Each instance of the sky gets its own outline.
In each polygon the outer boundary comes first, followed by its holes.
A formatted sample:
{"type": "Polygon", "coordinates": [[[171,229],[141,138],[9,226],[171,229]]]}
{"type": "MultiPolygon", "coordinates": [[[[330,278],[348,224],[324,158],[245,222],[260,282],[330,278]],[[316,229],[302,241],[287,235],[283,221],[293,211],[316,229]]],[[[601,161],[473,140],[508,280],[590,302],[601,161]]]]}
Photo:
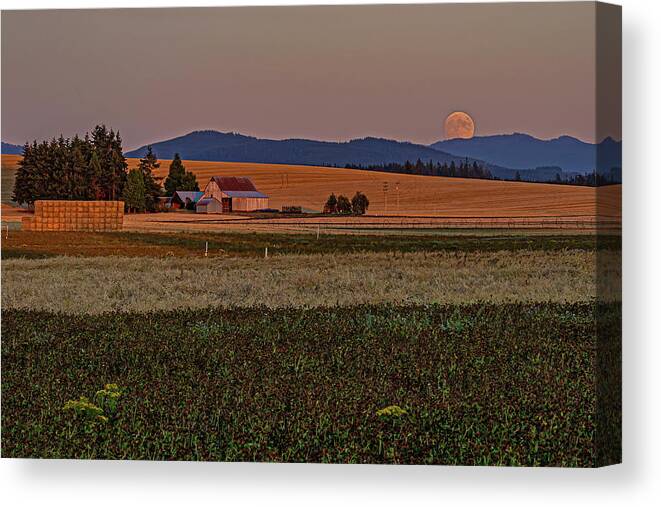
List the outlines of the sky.
{"type": "Polygon", "coordinates": [[[615,93],[608,93],[600,110],[598,132],[595,127],[596,107],[595,8],[593,2],[578,3],[414,5],[26,11],[2,12],[2,111],[1,140],[20,144],[29,140],[84,133],[100,122],[121,132],[126,150],[204,128],[274,139],[297,138],[340,140],[371,136],[428,144],[444,138],[444,119],[455,110],[467,111],[475,121],[475,135],[522,132],[546,139],[568,134],[593,143],[608,135],[620,140],[619,59],[608,57],[621,41],[616,34],[601,34],[606,43],[599,74],[608,78],[615,93]]]}

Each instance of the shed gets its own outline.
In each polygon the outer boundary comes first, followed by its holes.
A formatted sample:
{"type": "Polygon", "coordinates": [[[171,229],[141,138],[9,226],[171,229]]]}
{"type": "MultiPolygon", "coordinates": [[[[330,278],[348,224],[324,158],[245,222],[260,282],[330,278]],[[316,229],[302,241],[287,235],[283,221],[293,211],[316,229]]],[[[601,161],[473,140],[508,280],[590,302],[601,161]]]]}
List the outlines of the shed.
{"type": "Polygon", "coordinates": [[[170,197],[158,197],[156,203],[156,208],[158,211],[162,211],[166,210],[170,208],[172,203],[172,198],[170,197]]]}
{"type": "Polygon", "coordinates": [[[222,202],[217,199],[213,197],[208,198],[204,198],[197,201],[195,209],[197,213],[223,213],[223,206],[222,202]]]}

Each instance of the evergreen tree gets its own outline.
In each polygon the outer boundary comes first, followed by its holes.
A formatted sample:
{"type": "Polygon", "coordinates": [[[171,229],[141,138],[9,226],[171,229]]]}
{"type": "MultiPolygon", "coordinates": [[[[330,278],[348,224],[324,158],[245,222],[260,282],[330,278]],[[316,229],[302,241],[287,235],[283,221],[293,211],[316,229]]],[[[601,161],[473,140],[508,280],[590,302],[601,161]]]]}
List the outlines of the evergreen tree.
{"type": "Polygon", "coordinates": [[[157,158],[154,154],[151,146],[148,146],[146,155],[139,160],[138,169],[142,173],[145,189],[145,207],[147,211],[155,211],[158,199],[162,192],[160,184],[154,176],[153,171],[159,168],[160,164],[157,158]]]}
{"type": "Polygon", "coordinates": [[[91,140],[98,157],[101,170],[100,176],[98,180],[98,188],[101,195],[97,198],[104,199],[114,200],[122,195],[123,186],[126,181],[127,170],[128,166],[124,157],[122,148],[120,135],[112,130],[108,130],[104,125],[97,125],[93,130],[91,136],[91,140]]]}
{"type": "Polygon", "coordinates": [[[329,213],[336,213],[337,211],[337,198],[334,193],[330,193],[332,194],[328,197],[325,207],[325,210],[329,213]]]}
{"type": "Polygon", "coordinates": [[[36,194],[35,175],[35,168],[34,163],[36,147],[36,141],[34,145],[27,143],[23,146],[23,158],[18,163],[18,168],[15,175],[15,181],[12,196],[12,200],[20,205],[25,204],[32,206],[36,194]]]}
{"type": "Polygon", "coordinates": [[[192,191],[200,191],[199,186],[196,177],[194,173],[189,171],[186,171],[182,180],[181,188],[177,190],[192,191]]]}
{"type": "Polygon", "coordinates": [[[90,160],[88,164],[87,181],[88,181],[89,189],[87,194],[89,199],[103,199],[104,193],[101,181],[102,177],[102,170],[96,149],[92,149],[90,160]]]}
{"type": "Polygon", "coordinates": [[[182,190],[183,181],[185,176],[185,168],[178,153],[175,153],[173,160],[169,167],[169,172],[164,184],[166,193],[168,196],[172,196],[177,190],[182,190]]]}
{"type": "Polygon", "coordinates": [[[138,169],[133,169],[129,172],[126,184],[125,184],[123,191],[123,196],[126,208],[129,212],[134,211],[140,212],[145,210],[146,191],[142,172],[138,169]]]}
{"type": "Polygon", "coordinates": [[[67,180],[68,186],[66,193],[70,199],[77,200],[84,200],[88,198],[89,192],[89,183],[87,179],[88,169],[88,163],[86,159],[86,147],[83,141],[76,135],[70,143],[70,158],[67,170],[68,175],[67,180]]]}

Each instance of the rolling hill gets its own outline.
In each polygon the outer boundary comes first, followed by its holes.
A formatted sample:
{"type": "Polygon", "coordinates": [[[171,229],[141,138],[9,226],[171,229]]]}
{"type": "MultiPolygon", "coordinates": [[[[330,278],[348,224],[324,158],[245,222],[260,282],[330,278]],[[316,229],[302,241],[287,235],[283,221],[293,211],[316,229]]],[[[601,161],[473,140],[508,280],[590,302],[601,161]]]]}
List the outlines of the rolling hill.
{"type": "MultiPolygon", "coordinates": [[[[345,142],[334,142],[297,139],[274,140],[257,138],[234,133],[225,133],[214,131],[195,131],[180,137],[151,144],[154,153],[161,159],[170,159],[178,152],[183,159],[206,161],[244,162],[278,164],[315,165],[320,166],[344,166],[348,164],[366,165],[393,162],[403,163],[408,160],[414,162],[418,159],[443,163],[459,163],[467,158],[462,156],[454,156],[423,145],[369,137],[345,142]]],[[[127,157],[142,157],[146,153],[147,145],[126,153],[127,157]]]]}

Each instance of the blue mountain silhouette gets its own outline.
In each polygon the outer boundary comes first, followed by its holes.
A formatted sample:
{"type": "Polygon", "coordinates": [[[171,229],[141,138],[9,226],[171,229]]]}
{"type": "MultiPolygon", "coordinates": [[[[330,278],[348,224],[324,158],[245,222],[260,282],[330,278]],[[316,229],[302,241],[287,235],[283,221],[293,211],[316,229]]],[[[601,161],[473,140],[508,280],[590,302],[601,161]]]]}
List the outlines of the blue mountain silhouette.
{"type": "Polygon", "coordinates": [[[23,146],[20,146],[4,142],[1,142],[1,150],[0,150],[2,154],[22,154],[23,152],[23,146]]]}
{"type": "MultiPolygon", "coordinates": [[[[462,162],[465,157],[451,155],[427,146],[410,143],[370,137],[343,142],[318,141],[303,139],[289,139],[281,140],[261,139],[234,133],[225,133],[209,130],[194,132],[172,139],[151,144],[154,153],[161,159],[170,159],[178,152],[182,158],[192,160],[266,163],[341,166],[348,164],[360,164],[364,165],[394,162],[404,163],[408,160],[414,162],[419,158],[426,162],[430,160],[441,163],[462,162]]],[[[147,145],[126,153],[126,157],[141,157],[146,153],[147,145]]]]}
{"type": "Polygon", "coordinates": [[[520,132],[515,134],[484,136],[467,139],[454,139],[436,142],[431,147],[454,155],[482,159],[489,163],[520,170],[553,166],[562,168],[566,172],[591,172],[597,169],[605,174],[615,168],[621,169],[621,142],[608,137],[598,144],[587,143],[570,136],[563,136],[548,140],[542,140],[520,132]]]}

